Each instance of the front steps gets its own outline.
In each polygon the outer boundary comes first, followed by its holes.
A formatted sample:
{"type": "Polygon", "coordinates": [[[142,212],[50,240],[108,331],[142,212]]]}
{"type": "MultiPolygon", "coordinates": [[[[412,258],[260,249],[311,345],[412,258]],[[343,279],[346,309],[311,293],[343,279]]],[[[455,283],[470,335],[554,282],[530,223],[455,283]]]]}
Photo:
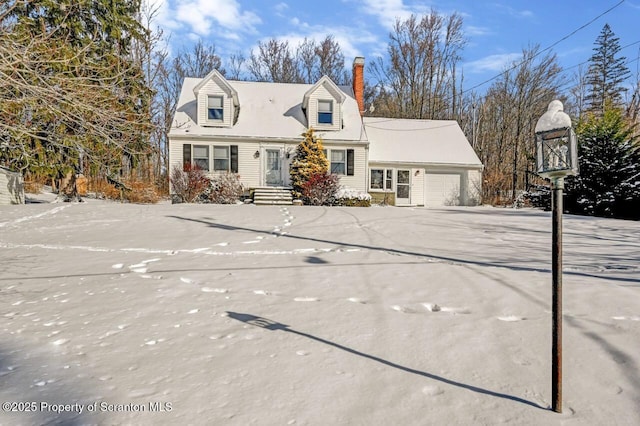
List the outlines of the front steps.
{"type": "Polygon", "coordinates": [[[293,205],[293,199],[290,188],[282,187],[261,187],[254,189],[253,198],[253,203],[257,205],[293,205]]]}

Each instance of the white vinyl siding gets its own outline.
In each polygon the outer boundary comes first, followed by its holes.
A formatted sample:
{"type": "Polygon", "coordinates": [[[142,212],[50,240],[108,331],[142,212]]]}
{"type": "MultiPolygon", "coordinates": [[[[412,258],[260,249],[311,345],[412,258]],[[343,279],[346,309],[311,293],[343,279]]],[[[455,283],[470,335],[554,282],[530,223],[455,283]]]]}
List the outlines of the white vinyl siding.
{"type": "Polygon", "coordinates": [[[425,178],[425,173],[424,169],[418,168],[414,168],[410,170],[412,174],[411,199],[411,204],[418,206],[424,206],[425,202],[425,192],[424,188],[425,178]]]}
{"type": "Polygon", "coordinates": [[[322,84],[309,96],[309,110],[307,111],[307,115],[310,127],[320,130],[340,130],[342,121],[342,106],[322,84]],[[326,101],[331,101],[332,114],[332,123],[328,124],[318,123],[318,117],[321,106],[324,104],[326,108],[326,101]]]}
{"type": "Polygon", "coordinates": [[[358,191],[367,192],[367,174],[366,151],[364,146],[333,146],[325,144],[325,155],[327,155],[329,161],[332,156],[332,151],[345,152],[345,174],[338,174],[340,180],[340,184],[346,187],[358,190],[358,191]],[[346,175],[346,167],[348,167],[346,155],[347,150],[353,149],[354,160],[353,163],[353,176],[346,175]]]}
{"type": "Polygon", "coordinates": [[[232,98],[223,90],[213,78],[203,86],[198,94],[197,103],[198,124],[202,126],[225,127],[232,127],[232,118],[234,114],[232,98]],[[219,102],[211,100],[216,98],[220,99],[223,112],[222,120],[216,119],[209,119],[209,112],[210,102],[219,102]]]}
{"type": "Polygon", "coordinates": [[[249,143],[242,143],[238,144],[238,174],[243,185],[247,188],[254,188],[261,185],[260,180],[262,171],[261,162],[261,156],[256,158],[255,155],[256,151],[260,152],[260,144],[256,142],[249,143]]]}

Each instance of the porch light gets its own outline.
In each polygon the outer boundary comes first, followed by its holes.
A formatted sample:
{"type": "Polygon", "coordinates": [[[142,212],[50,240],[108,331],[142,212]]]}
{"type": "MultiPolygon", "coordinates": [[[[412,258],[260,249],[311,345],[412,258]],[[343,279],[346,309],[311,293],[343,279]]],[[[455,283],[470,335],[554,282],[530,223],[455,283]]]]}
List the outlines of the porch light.
{"type": "Polygon", "coordinates": [[[256,150],[253,156],[254,156],[255,160],[256,159],[260,157],[260,153],[259,150],[256,150]]]}
{"type": "Polygon", "coordinates": [[[572,128],[570,116],[563,111],[563,104],[558,100],[554,100],[549,104],[548,109],[538,121],[535,128],[537,152],[537,172],[540,176],[553,179],[578,174],[578,161],[576,135],[572,128]]]}

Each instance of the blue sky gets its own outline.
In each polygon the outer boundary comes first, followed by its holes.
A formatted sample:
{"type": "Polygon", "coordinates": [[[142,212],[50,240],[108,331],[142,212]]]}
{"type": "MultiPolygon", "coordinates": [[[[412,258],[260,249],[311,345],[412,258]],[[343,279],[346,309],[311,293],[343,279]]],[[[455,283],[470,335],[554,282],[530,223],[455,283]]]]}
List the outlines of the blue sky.
{"type": "MultiPolygon", "coordinates": [[[[389,33],[396,17],[404,18],[413,13],[426,14],[432,7],[441,14],[459,13],[463,18],[463,29],[468,42],[463,52],[462,64],[466,90],[495,76],[521,54],[522,49],[538,43],[543,49],[559,41],[611,8],[612,10],[558,44],[553,49],[563,67],[568,68],[588,60],[591,55],[595,40],[605,23],[609,24],[623,47],[632,44],[621,52],[630,60],[637,59],[640,54],[640,0],[611,0],[510,0],[443,0],[425,1],[403,0],[289,0],[285,1],[253,0],[149,0],[160,8],[156,21],[171,38],[170,49],[189,48],[191,44],[201,38],[206,44],[213,43],[223,60],[233,53],[241,50],[247,57],[258,41],[272,38],[287,39],[293,47],[306,37],[320,40],[330,33],[340,43],[349,68],[354,56],[363,56],[368,60],[385,53],[389,33]]],[[[635,78],[639,65],[637,60],[628,64],[635,78]]],[[[488,88],[486,84],[476,89],[482,91],[488,88]]]]}

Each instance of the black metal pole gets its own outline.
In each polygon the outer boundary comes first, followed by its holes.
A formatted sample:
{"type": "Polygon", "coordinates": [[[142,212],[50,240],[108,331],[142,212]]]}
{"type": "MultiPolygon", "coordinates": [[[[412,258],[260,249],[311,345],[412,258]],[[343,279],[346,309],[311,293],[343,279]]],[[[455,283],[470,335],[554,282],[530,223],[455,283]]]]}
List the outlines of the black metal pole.
{"type": "Polygon", "coordinates": [[[563,198],[564,178],[557,178],[552,181],[553,192],[552,205],[552,256],[553,260],[552,265],[553,284],[552,313],[552,387],[552,408],[554,412],[562,413],[562,228],[563,198]]]}

